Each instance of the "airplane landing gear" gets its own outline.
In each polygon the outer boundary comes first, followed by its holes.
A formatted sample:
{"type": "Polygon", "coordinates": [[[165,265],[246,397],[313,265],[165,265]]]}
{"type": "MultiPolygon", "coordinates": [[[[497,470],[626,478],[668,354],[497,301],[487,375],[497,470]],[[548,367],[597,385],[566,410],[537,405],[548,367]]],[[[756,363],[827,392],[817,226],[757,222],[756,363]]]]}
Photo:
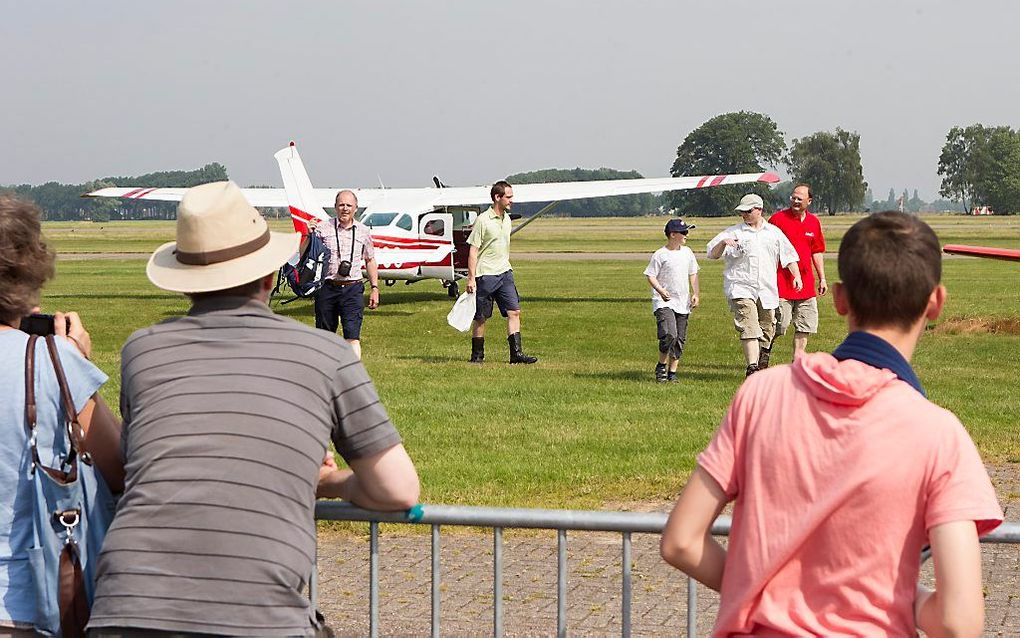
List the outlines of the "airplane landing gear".
{"type": "Polygon", "coordinates": [[[455,281],[448,282],[443,283],[447,289],[447,293],[450,298],[457,298],[459,295],[459,284],[455,281]]]}

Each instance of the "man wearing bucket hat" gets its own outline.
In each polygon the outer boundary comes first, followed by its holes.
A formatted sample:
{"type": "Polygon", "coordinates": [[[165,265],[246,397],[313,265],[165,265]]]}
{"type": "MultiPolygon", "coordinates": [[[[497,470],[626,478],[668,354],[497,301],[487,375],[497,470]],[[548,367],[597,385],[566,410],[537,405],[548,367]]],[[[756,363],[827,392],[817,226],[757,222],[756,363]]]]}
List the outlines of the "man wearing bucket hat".
{"type": "Polygon", "coordinates": [[[146,275],[159,288],[186,294],[192,303],[189,313],[134,332],[122,350],[121,405],[127,486],[104,544],[89,635],[109,636],[154,631],[227,635],[312,635],[321,627],[304,592],[315,565],[315,495],[345,498],[370,509],[400,510],[413,506],[419,495],[418,476],[359,359],[340,337],[274,314],[266,304],[278,268],[298,250],[299,235],[270,232],[265,221],[231,181],[189,188],[179,205],[176,241],[163,245],[150,257],[146,275]],[[351,469],[339,470],[327,448],[330,438],[351,469]]]}
{"type": "Polygon", "coordinates": [[[754,193],[743,196],[735,210],[741,215],[742,222],[726,229],[714,237],[707,245],[708,259],[724,259],[723,289],[733,315],[735,328],[739,334],[746,362],[746,376],[757,372],[760,348],[771,345],[775,330],[775,310],[779,305],[777,282],[777,269],[781,266],[790,272],[793,289],[800,290],[802,286],[796,250],[784,234],[777,227],[767,224],[763,216],[764,204],[762,198],[754,193]]]}
{"type": "Polygon", "coordinates": [[[665,246],[656,250],[644,272],[652,289],[652,308],[656,321],[659,356],[655,371],[655,379],[659,383],[676,381],[678,365],[686,342],[688,320],[691,312],[699,303],[698,265],[693,252],[686,246],[688,232],[696,227],[686,224],[682,219],[670,219],[663,229],[667,239],[665,246]]]}

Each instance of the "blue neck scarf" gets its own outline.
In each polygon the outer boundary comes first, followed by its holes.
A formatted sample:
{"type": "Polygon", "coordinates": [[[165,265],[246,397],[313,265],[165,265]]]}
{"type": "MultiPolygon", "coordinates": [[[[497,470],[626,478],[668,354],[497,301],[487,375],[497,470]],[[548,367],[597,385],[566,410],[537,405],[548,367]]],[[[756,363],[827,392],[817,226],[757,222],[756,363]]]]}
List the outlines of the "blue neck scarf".
{"type": "Polygon", "coordinates": [[[849,359],[856,360],[876,368],[890,370],[901,380],[909,384],[923,396],[928,397],[919,379],[909,363],[891,344],[879,337],[863,331],[856,331],[849,334],[845,340],[832,352],[833,357],[841,361],[849,359]]]}

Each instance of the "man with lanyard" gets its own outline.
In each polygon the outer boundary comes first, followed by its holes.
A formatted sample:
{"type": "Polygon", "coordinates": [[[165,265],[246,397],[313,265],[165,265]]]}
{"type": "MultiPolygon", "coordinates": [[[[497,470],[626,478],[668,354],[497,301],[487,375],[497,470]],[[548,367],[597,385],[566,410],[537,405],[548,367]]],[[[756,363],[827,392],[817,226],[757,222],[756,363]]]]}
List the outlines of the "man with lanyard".
{"type": "Polygon", "coordinates": [[[795,290],[800,290],[802,284],[797,264],[797,253],[786,237],[777,227],[767,224],[763,216],[764,203],[760,195],[748,194],[743,197],[735,210],[741,215],[743,222],[723,230],[707,244],[708,259],[724,259],[723,286],[745,356],[747,377],[758,371],[759,349],[771,345],[775,328],[775,310],[779,304],[776,273],[778,267],[789,269],[795,290]]]}
{"type": "MultiPolygon", "coordinates": [[[[778,269],[777,278],[780,303],[777,314],[776,338],[786,333],[792,323],[794,330],[794,358],[805,352],[809,334],[816,334],[818,325],[818,311],[813,266],[818,275],[817,296],[824,296],[828,289],[824,271],[825,241],[818,217],[807,210],[812,198],[810,186],[802,183],[795,186],[790,198],[790,206],[773,214],[768,222],[780,228],[798,253],[798,265],[803,285],[799,290],[794,290],[792,276],[782,268],[778,269]]],[[[761,349],[758,361],[758,369],[764,369],[768,367],[772,344],[761,349]]]]}
{"type": "Polygon", "coordinates": [[[312,228],[331,252],[324,283],[316,295],[314,304],[316,327],[333,333],[337,331],[338,323],[342,326],[343,336],[351,346],[357,356],[361,358],[360,336],[364,307],[364,287],[362,273],[363,265],[371,286],[368,309],[376,309],[379,304],[378,270],[369,227],[353,218],[358,206],[356,195],[351,190],[342,190],[337,195],[335,202],[336,217],[321,222],[312,228]]]}
{"type": "Polygon", "coordinates": [[[531,364],[537,362],[537,358],[523,353],[520,329],[520,300],[515,285],[509,255],[511,228],[510,209],[512,205],[513,191],[509,183],[501,180],[492,185],[490,193],[493,204],[488,210],[478,215],[467,241],[469,245],[467,293],[476,293],[476,311],[472,327],[472,351],[470,362],[482,363],[484,359],[484,344],[485,322],[491,316],[494,302],[499,306],[500,313],[507,318],[507,330],[511,364],[531,364]]]}

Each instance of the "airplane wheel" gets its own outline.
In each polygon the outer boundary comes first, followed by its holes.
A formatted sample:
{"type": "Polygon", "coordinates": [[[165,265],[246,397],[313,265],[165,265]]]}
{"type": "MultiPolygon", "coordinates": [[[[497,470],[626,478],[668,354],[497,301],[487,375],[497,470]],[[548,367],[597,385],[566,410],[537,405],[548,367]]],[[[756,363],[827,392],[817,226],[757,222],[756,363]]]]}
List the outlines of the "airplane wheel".
{"type": "Polygon", "coordinates": [[[457,298],[459,295],[459,286],[457,282],[451,282],[447,287],[447,292],[449,297],[453,298],[457,298]]]}

